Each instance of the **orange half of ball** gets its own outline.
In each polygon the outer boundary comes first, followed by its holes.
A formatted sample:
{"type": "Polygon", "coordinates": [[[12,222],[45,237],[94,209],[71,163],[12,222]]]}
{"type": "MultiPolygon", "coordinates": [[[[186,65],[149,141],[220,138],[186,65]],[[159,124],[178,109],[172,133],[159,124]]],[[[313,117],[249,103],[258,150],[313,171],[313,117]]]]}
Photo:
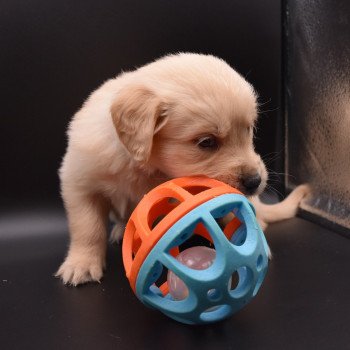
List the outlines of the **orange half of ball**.
{"type": "MultiPolygon", "coordinates": [[[[193,209],[211,199],[221,195],[230,193],[241,194],[238,190],[222,182],[205,177],[184,177],[168,181],[155,188],[145,195],[133,212],[127,224],[123,240],[122,254],[126,275],[134,292],[139,271],[144,261],[147,257],[149,253],[159,240],[176,222],[193,209]]],[[[240,225],[240,221],[236,218],[225,227],[224,232],[226,236],[230,239],[233,233],[240,225]]],[[[205,228],[198,225],[196,233],[210,240],[205,228]]],[[[179,253],[178,248],[175,248],[170,252],[175,256],[179,253]]]]}

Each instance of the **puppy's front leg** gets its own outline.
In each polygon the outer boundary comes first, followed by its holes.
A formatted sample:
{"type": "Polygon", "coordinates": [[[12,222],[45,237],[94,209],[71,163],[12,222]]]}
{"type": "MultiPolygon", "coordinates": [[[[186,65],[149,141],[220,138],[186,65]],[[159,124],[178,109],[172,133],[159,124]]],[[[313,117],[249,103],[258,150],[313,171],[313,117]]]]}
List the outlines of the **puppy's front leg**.
{"type": "Polygon", "coordinates": [[[57,277],[61,277],[65,284],[69,284],[76,285],[90,281],[99,281],[102,277],[105,265],[106,245],[106,224],[109,207],[107,202],[102,196],[94,195],[79,195],[74,191],[65,191],[63,187],[63,196],[67,213],[71,240],[69,250],[66,259],[60,267],[56,274],[57,277]]]}

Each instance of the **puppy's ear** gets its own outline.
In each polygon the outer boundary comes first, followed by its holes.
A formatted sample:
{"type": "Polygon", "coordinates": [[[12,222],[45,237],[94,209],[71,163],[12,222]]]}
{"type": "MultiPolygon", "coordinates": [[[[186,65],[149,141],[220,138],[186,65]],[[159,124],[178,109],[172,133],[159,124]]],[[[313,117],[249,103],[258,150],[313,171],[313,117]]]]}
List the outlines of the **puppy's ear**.
{"type": "Polygon", "coordinates": [[[151,153],[153,141],[153,136],[167,123],[167,117],[164,104],[156,94],[145,87],[141,86],[131,86],[121,90],[112,105],[111,110],[112,119],[119,137],[121,141],[135,160],[146,162],[149,158],[151,153]]]}

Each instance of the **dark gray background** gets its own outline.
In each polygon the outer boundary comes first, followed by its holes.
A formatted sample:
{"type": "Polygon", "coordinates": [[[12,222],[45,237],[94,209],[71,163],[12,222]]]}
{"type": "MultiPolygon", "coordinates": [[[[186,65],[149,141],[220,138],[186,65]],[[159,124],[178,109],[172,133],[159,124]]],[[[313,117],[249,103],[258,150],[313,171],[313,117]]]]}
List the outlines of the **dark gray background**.
{"type": "Polygon", "coordinates": [[[189,51],[214,54],[225,59],[254,85],[260,96],[263,111],[273,110],[262,114],[256,141],[258,151],[265,156],[275,151],[277,117],[280,106],[280,44],[281,26],[280,2],[275,0],[219,1],[200,0],[110,1],[80,1],[13,0],[0,2],[0,80],[1,126],[0,130],[1,178],[0,202],[8,206],[10,202],[45,201],[58,199],[58,184],[57,171],[66,146],[65,131],[69,120],[80,107],[87,96],[105,80],[116,75],[122,70],[129,70],[144,64],[165,54],[180,51],[189,51]]]}

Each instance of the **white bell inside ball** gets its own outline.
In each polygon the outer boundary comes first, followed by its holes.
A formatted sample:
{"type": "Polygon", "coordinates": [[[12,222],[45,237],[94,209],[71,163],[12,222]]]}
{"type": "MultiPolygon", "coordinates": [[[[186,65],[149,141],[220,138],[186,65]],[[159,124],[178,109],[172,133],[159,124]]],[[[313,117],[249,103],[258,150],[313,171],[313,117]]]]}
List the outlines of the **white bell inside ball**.
{"type": "MultiPolygon", "coordinates": [[[[196,246],[187,249],[178,254],[176,257],[177,260],[184,265],[192,269],[199,270],[204,270],[210,267],[213,263],[215,259],[216,255],[215,249],[209,248],[205,246],[196,246]]],[[[170,295],[176,300],[181,300],[185,299],[189,295],[189,291],[187,287],[183,281],[175,274],[169,269],[167,277],[167,281],[170,295]]]]}

